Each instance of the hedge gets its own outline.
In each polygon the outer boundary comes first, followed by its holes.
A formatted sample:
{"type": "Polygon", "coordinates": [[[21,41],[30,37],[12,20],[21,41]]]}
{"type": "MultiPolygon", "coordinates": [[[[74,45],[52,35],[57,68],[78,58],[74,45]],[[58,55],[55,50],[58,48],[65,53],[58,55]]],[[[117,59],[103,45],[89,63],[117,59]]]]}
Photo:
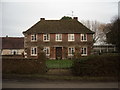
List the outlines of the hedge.
{"type": "Polygon", "coordinates": [[[116,76],[116,78],[119,74],[119,61],[120,57],[119,54],[115,55],[110,54],[106,55],[108,54],[104,55],[93,56],[85,57],[81,57],[80,59],[76,60],[74,60],[73,69],[73,71],[72,69],[74,75],[83,76],[116,76]]]}
{"type": "Polygon", "coordinates": [[[2,58],[2,73],[5,74],[36,74],[34,73],[44,74],[46,71],[46,63],[45,65],[46,59],[45,57],[42,52],[39,57],[41,58],[36,59],[32,59],[18,58],[2,58]]]}

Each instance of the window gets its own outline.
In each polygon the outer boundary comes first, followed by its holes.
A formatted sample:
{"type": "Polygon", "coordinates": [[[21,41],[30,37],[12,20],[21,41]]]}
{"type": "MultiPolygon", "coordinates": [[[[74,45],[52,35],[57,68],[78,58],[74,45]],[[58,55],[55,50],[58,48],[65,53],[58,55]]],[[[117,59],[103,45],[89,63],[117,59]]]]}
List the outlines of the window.
{"type": "Polygon", "coordinates": [[[47,54],[45,55],[48,56],[50,55],[50,48],[48,47],[44,47],[43,51],[47,54]]]}
{"type": "Polygon", "coordinates": [[[75,51],[75,48],[73,47],[69,47],[68,50],[68,56],[73,56],[75,51]]]}
{"type": "Polygon", "coordinates": [[[31,56],[37,56],[37,47],[31,47],[31,56]]]}
{"type": "Polygon", "coordinates": [[[62,34],[56,34],[56,41],[62,41],[62,34]]]}
{"type": "Polygon", "coordinates": [[[82,47],[81,50],[81,56],[86,56],[87,54],[87,47],[82,47]]]}
{"type": "Polygon", "coordinates": [[[74,41],[74,34],[68,34],[68,41],[74,41]]]}
{"type": "Polygon", "coordinates": [[[37,41],[37,36],[38,35],[35,34],[31,35],[31,41],[37,41]]]}
{"type": "Polygon", "coordinates": [[[12,50],[11,53],[13,55],[17,55],[18,54],[17,50],[12,50]]]}
{"type": "Polygon", "coordinates": [[[87,34],[81,34],[81,41],[87,41],[87,34]]]}
{"type": "Polygon", "coordinates": [[[50,41],[50,34],[43,34],[43,41],[50,41]]]}

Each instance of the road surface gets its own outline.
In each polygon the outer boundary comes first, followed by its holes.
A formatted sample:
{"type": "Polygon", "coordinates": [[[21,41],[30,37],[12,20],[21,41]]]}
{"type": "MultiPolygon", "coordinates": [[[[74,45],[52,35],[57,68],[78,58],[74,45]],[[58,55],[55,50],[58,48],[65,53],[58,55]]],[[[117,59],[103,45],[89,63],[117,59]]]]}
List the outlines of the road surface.
{"type": "Polygon", "coordinates": [[[89,82],[75,81],[49,81],[45,80],[47,81],[32,80],[3,80],[2,84],[3,88],[118,88],[118,82],[89,82]]]}

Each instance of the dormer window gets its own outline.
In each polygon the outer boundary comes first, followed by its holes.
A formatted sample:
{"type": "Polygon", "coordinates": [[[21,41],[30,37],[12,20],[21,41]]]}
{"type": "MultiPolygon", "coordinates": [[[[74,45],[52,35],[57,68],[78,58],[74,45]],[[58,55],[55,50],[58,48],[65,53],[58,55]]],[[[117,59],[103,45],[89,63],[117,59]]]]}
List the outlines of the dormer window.
{"type": "Polygon", "coordinates": [[[43,41],[50,41],[50,34],[43,34],[43,41]]]}
{"type": "Polygon", "coordinates": [[[87,41],[87,34],[81,34],[81,41],[87,41]]]}
{"type": "Polygon", "coordinates": [[[62,41],[62,34],[56,34],[56,41],[62,41]]]}
{"type": "Polygon", "coordinates": [[[37,41],[37,35],[36,34],[32,34],[31,37],[31,41],[37,41]]]}
{"type": "Polygon", "coordinates": [[[68,34],[68,41],[74,41],[74,34],[68,34]]]}

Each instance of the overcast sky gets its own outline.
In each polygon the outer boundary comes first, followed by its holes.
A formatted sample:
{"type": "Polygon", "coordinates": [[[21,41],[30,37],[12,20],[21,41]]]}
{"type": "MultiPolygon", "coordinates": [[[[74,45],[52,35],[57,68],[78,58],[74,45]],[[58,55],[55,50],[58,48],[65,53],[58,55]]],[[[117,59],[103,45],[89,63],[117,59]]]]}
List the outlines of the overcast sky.
{"type": "Polygon", "coordinates": [[[15,36],[23,36],[22,32],[25,31],[33,25],[41,19],[39,18],[44,18],[47,20],[51,20],[51,19],[55,20],[59,20],[61,17],[66,16],[72,16],[72,10],[73,12],[73,16],[78,17],[78,19],[79,21],[84,20],[96,20],[103,23],[109,23],[114,16],[118,14],[118,0],[99,0],[93,1],[95,0],[90,1],[86,0],[81,1],[79,0],[42,0],[39,1],[35,0],[30,2],[26,0],[18,2],[17,2],[14,0],[11,1],[13,2],[8,2],[8,0],[2,0],[1,5],[2,3],[2,36],[6,36],[6,35],[14,37],[15,36]]]}

